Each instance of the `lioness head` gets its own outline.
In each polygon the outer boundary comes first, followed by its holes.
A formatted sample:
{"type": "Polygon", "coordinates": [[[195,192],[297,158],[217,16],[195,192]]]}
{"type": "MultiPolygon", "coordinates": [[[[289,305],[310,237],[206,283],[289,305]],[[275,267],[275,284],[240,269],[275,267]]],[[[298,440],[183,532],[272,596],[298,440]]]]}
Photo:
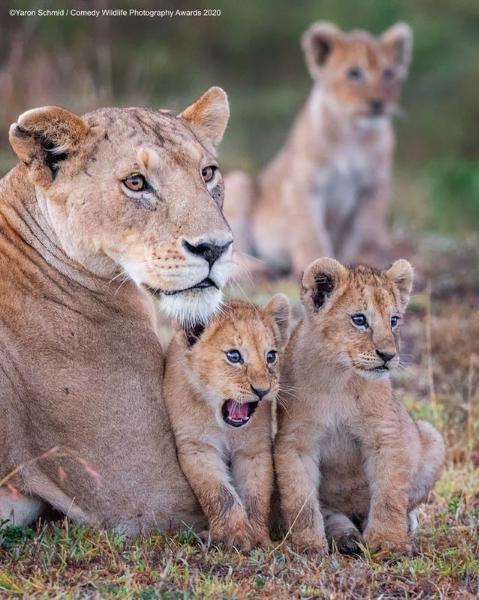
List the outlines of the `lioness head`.
{"type": "Polygon", "coordinates": [[[343,116],[373,122],[380,117],[389,116],[396,112],[402,83],[407,76],[412,52],[412,31],[406,23],[398,23],[377,37],[363,31],[344,32],[330,22],[316,22],[303,34],[302,43],[307,65],[312,77],[329,100],[329,106],[343,116]]]}
{"type": "Polygon", "coordinates": [[[370,379],[386,377],[399,362],[399,332],[400,324],[408,304],[413,282],[413,270],[408,261],[402,259],[395,262],[388,270],[378,271],[366,266],[345,267],[335,260],[328,258],[321,258],[312,263],[305,271],[302,281],[302,298],[311,329],[314,333],[322,359],[332,364],[337,364],[346,369],[352,369],[361,376],[370,379]]]}
{"type": "Polygon", "coordinates": [[[81,117],[58,107],[44,107],[24,112],[10,128],[10,141],[16,153],[26,166],[44,215],[67,255],[94,273],[108,279],[122,272],[137,284],[160,298],[162,308],[174,317],[196,321],[206,319],[218,306],[230,271],[232,235],[222,215],[223,185],[216,157],[216,149],[223,136],[229,116],[227,96],[221,88],[212,88],[180,114],[142,108],[100,109],[81,117]]]}
{"type": "Polygon", "coordinates": [[[278,392],[281,356],[288,338],[290,315],[290,307],[287,298],[281,294],[277,294],[262,308],[243,302],[231,302],[212,320],[204,330],[186,334],[185,343],[188,347],[186,357],[192,383],[206,399],[221,425],[239,427],[248,424],[259,402],[275,399],[278,392]]]}

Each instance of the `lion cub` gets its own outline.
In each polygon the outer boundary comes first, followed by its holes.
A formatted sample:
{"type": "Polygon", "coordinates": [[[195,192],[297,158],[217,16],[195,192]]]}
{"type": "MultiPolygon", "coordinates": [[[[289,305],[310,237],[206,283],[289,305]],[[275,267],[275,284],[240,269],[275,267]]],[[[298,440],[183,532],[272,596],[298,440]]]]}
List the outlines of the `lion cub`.
{"type": "Polygon", "coordinates": [[[224,213],[234,233],[235,247],[244,253],[252,254],[263,260],[274,270],[300,272],[317,256],[334,255],[346,261],[356,260],[359,255],[376,261],[390,245],[387,224],[395,138],[391,120],[398,109],[401,87],[407,76],[412,50],[412,32],[408,24],[398,23],[377,37],[365,31],[343,32],[332,23],[321,21],[311,25],[303,35],[302,42],[306,63],[313,81],[313,86],[308,99],[296,118],[285,143],[269,164],[254,179],[237,170],[226,177],[224,213]]]}
{"type": "Polygon", "coordinates": [[[269,543],[269,517],[273,475],[272,452],[272,420],[273,402],[278,394],[281,356],[288,339],[290,314],[289,302],[285,296],[277,294],[263,308],[242,302],[233,302],[223,307],[222,312],[213,319],[203,331],[192,333],[178,332],[170,345],[167,356],[164,384],[165,399],[175,437],[180,464],[209,522],[209,534],[212,540],[243,549],[259,544],[269,543]]]}
{"type": "Polygon", "coordinates": [[[292,534],[292,542],[299,547],[325,551],[331,541],[343,552],[356,553],[360,542],[365,541],[371,549],[404,549],[408,542],[408,522],[415,516],[408,514],[426,498],[437,480],[444,458],[445,450],[442,436],[428,423],[412,419],[401,402],[393,396],[390,379],[391,370],[399,364],[399,330],[409,299],[413,278],[412,267],[406,260],[398,260],[386,271],[377,271],[365,266],[347,268],[329,257],[315,260],[305,271],[302,281],[302,299],[306,315],[292,333],[285,355],[281,385],[289,391],[278,417],[278,433],[275,446],[275,461],[283,516],[292,534]]]}

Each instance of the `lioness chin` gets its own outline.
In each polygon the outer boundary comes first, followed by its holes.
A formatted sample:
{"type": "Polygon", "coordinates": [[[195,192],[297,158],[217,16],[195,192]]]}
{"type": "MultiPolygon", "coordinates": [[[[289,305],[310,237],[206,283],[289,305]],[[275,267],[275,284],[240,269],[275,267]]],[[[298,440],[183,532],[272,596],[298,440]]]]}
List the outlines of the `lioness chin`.
{"type": "Polygon", "coordinates": [[[58,107],[45,107],[24,112],[10,128],[10,142],[21,162],[0,181],[0,481],[20,465],[26,465],[0,491],[0,516],[23,525],[33,520],[47,503],[74,518],[99,526],[116,527],[128,533],[202,523],[201,512],[179,466],[162,396],[162,350],[155,331],[154,296],[166,312],[184,322],[204,322],[218,307],[231,267],[231,233],[222,215],[223,186],[215,152],[230,116],[225,92],[213,87],[181,114],[142,108],[100,109],[81,117],[58,107]]]}
{"type": "Polygon", "coordinates": [[[209,535],[213,541],[244,549],[269,543],[269,517],[273,475],[272,452],[272,421],[275,398],[278,392],[280,365],[289,330],[289,303],[284,296],[278,295],[261,308],[242,302],[233,302],[225,306],[203,331],[178,332],[168,350],[165,369],[164,396],[175,436],[180,464],[209,522],[209,535]]]}
{"type": "Polygon", "coordinates": [[[391,371],[399,362],[399,327],[408,303],[413,279],[412,267],[406,260],[396,261],[388,270],[378,271],[362,266],[347,269],[333,259],[323,258],[315,261],[306,269],[302,281],[302,297],[305,315],[292,334],[286,351],[281,385],[292,392],[279,404],[278,433],[275,444],[275,462],[283,515],[293,543],[302,548],[326,551],[329,543],[344,552],[355,553],[363,541],[373,549],[405,549],[408,545],[408,523],[415,521],[411,511],[427,497],[439,475],[445,452],[442,436],[428,422],[413,421],[400,401],[394,397],[389,376],[391,371]]]}

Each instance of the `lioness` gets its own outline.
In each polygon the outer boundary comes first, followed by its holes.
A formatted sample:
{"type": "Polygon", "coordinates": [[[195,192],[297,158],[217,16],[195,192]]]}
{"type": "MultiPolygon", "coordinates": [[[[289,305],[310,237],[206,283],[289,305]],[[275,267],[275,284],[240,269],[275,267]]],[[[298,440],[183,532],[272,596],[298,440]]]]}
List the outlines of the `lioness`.
{"type": "Polygon", "coordinates": [[[165,368],[164,396],[175,436],[180,464],[209,521],[209,534],[212,540],[243,549],[269,542],[269,513],[273,476],[272,453],[272,404],[278,392],[281,356],[287,341],[289,325],[289,303],[285,296],[278,294],[262,307],[257,307],[244,302],[233,302],[224,307],[221,314],[215,317],[204,331],[187,334],[179,332],[169,347],[165,368]]]}
{"type": "Polygon", "coordinates": [[[212,88],[181,114],[138,108],[100,109],[81,117],[57,107],[38,108],[22,114],[10,128],[10,141],[21,162],[0,181],[0,480],[21,464],[25,468],[0,491],[0,517],[24,524],[36,518],[46,502],[74,518],[98,526],[116,527],[128,533],[174,527],[184,522],[201,525],[201,512],[177,461],[173,437],[162,400],[162,350],[155,332],[154,297],[159,298],[164,311],[182,320],[200,322],[217,309],[230,269],[232,235],[222,215],[223,187],[215,152],[230,116],[226,95],[220,88],[212,88]],[[46,458],[36,458],[53,448],[46,458]]]}
{"type": "Polygon", "coordinates": [[[275,269],[300,273],[316,256],[335,255],[347,261],[357,260],[359,255],[376,261],[389,246],[386,222],[389,206],[391,169],[394,147],[394,135],[390,117],[396,113],[402,83],[407,75],[411,56],[412,36],[410,28],[404,23],[397,24],[378,37],[363,31],[343,32],[330,22],[317,22],[303,34],[302,43],[307,65],[314,82],[310,96],[297,118],[284,146],[268,166],[253,180],[243,173],[235,171],[226,177],[225,215],[235,234],[235,247],[243,252],[257,255],[275,269]]]}
{"type": "Polygon", "coordinates": [[[363,266],[348,269],[329,257],[315,260],[307,269],[302,280],[302,299],[306,315],[293,332],[285,354],[282,384],[290,392],[284,399],[285,408],[278,415],[279,428],[275,448],[275,461],[283,515],[292,532],[292,542],[300,547],[327,551],[327,538],[345,552],[356,552],[358,543],[363,539],[373,549],[402,549],[408,544],[408,514],[427,497],[438,477],[445,453],[442,437],[428,422],[412,420],[401,402],[393,397],[389,375],[399,362],[399,327],[408,303],[413,279],[412,268],[406,260],[398,260],[388,270],[380,272],[363,266]]]}

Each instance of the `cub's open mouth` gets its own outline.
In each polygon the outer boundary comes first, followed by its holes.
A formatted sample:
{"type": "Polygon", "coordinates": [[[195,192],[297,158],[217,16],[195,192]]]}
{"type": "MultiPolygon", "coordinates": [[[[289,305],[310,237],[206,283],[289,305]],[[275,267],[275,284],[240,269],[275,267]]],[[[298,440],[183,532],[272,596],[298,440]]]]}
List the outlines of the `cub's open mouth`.
{"type": "Polygon", "coordinates": [[[222,416],[225,423],[234,427],[240,427],[248,423],[258,405],[258,401],[248,402],[250,403],[239,403],[233,400],[226,400],[222,407],[222,416]]]}
{"type": "Polygon", "coordinates": [[[215,282],[208,277],[191,287],[178,290],[169,291],[165,291],[158,288],[153,288],[147,285],[144,286],[151,294],[157,297],[166,296],[172,296],[186,292],[191,291],[197,290],[201,290],[212,287],[218,289],[219,289],[215,282]]]}

